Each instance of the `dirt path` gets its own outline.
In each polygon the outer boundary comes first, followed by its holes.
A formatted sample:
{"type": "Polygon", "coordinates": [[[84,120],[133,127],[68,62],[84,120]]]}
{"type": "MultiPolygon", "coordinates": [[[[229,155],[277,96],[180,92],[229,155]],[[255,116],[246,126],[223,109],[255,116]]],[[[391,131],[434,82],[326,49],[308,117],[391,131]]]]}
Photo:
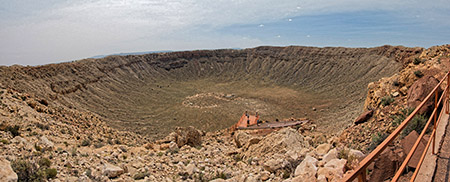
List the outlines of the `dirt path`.
{"type": "Polygon", "coordinates": [[[450,125],[447,125],[445,131],[444,138],[439,152],[437,156],[437,163],[433,181],[438,182],[445,182],[450,181],[450,125]]]}

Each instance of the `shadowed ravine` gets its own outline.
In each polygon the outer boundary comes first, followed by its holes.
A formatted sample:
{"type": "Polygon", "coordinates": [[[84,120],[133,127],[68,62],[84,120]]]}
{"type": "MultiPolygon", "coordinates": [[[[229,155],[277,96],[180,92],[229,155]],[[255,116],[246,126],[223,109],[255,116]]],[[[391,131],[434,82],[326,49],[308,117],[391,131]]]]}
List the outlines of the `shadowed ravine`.
{"type": "Polygon", "coordinates": [[[320,130],[337,131],[351,123],[353,118],[358,115],[362,108],[366,94],[366,88],[368,83],[393,74],[402,67],[402,63],[397,61],[419,54],[422,49],[384,46],[375,48],[324,48],[302,47],[262,47],[240,50],[222,50],[179,52],[126,56],[112,56],[100,59],[90,59],[73,62],[32,67],[13,66],[9,67],[0,67],[1,82],[4,86],[45,98],[63,106],[83,110],[91,111],[100,115],[113,127],[136,132],[155,138],[160,138],[168,134],[174,127],[192,125],[200,129],[209,131],[226,128],[234,124],[245,110],[252,112],[258,111],[264,120],[272,120],[291,117],[307,117],[317,122],[320,130]]]}

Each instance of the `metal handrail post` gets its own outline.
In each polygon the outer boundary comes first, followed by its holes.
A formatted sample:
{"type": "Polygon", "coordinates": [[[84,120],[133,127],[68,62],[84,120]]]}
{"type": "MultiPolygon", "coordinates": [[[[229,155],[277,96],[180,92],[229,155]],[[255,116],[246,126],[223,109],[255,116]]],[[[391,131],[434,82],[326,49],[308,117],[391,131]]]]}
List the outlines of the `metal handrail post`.
{"type": "MultiPolygon", "coordinates": [[[[435,94],[435,100],[434,107],[437,111],[438,105],[437,107],[438,97],[438,92],[436,89],[435,94]]],[[[433,117],[434,117],[434,121],[433,130],[436,130],[437,118],[437,112],[435,112],[433,117]]],[[[432,141],[433,139],[432,148],[432,154],[436,154],[435,151],[435,135],[433,135],[432,141]]]]}

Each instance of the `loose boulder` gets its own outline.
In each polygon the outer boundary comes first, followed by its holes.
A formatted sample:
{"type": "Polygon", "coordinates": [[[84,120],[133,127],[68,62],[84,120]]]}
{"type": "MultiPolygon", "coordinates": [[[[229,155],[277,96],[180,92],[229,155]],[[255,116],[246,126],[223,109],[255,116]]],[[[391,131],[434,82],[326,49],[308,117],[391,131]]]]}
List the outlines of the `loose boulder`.
{"type": "MultiPolygon", "coordinates": [[[[418,80],[412,85],[408,91],[407,104],[407,106],[411,108],[415,108],[420,105],[420,104],[433,89],[439,82],[437,79],[432,76],[424,76],[418,80]]],[[[433,95],[425,104],[419,111],[419,114],[430,113],[434,108],[434,93],[433,95]]],[[[441,88],[439,86],[438,91],[439,96],[442,92],[443,92],[441,88]]]]}
{"type": "Polygon", "coordinates": [[[199,146],[202,144],[202,140],[203,132],[191,126],[187,127],[177,127],[174,132],[171,133],[166,137],[162,140],[161,140],[156,143],[163,143],[161,144],[175,142],[180,149],[183,145],[188,145],[194,147],[199,146]]]}
{"type": "Polygon", "coordinates": [[[370,180],[368,181],[378,182],[382,182],[394,176],[395,173],[398,167],[399,166],[400,166],[403,161],[405,157],[400,148],[400,151],[394,150],[393,146],[389,148],[385,149],[375,161],[374,166],[372,171],[373,171],[370,176],[370,180]]]}
{"type": "Polygon", "coordinates": [[[109,178],[115,178],[119,176],[124,173],[124,170],[121,168],[117,166],[110,164],[106,163],[105,165],[104,163],[103,170],[103,175],[108,177],[109,178]]]}
{"type": "Polygon", "coordinates": [[[356,119],[355,119],[354,123],[356,124],[360,124],[365,122],[369,120],[372,116],[373,114],[373,110],[369,110],[363,113],[356,119]]]}
{"type": "MultiPolygon", "coordinates": [[[[419,136],[419,135],[414,129],[412,132],[408,134],[405,138],[400,141],[400,143],[402,146],[403,151],[406,156],[411,150],[416,141],[419,136]]],[[[415,151],[412,157],[408,163],[408,167],[416,168],[422,154],[426,146],[427,141],[426,141],[423,139],[422,139],[415,151]]]]}
{"type": "Polygon", "coordinates": [[[9,161],[2,157],[0,157],[0,181],[9,182],[15,182],[18,180],[18,176],[17,175],[13,170],[11,166],[9,161]]]}
{"type": "Polygon", "coordinates": [[[296,168],[294,173],[296,177],[300,177],[300,179],[306,179],[315,178],[317,171],[317,164],[318,160],[310,156],[307,156],[296,168]]]}
{"type": "Polygon", "coordinates": [[[276,154],[281,154],[283,155],[292,150],[301,151],[302,148],[309,147],[309,143],[305,141],[303,136],[301,135],[295,130],[291,128],[284,128],[278,131],[273,132],[263,138],[256,144],[251,145],[243,154],[245,157],[266,156],[276,154]]]}

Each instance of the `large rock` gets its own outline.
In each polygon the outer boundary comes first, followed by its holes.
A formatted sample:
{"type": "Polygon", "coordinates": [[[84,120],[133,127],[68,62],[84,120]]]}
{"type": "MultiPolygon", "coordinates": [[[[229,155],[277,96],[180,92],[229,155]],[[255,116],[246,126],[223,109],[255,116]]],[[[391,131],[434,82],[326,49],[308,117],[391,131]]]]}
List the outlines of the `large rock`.
{"type": "Polygon", "coordinates": [[[316,153],[321,156],[322,156],[328,153],[328,152],[331,148],[332,147],[331,144],[325,143],[324,144],[320,144],[316,149],[316,153]]]}
{"type": "Polygon", "coordinates": [[[279,158],[277,159],[271,159],[265,162],[263,166],[264,169],[269,172],[273,173],[280,169],[284,168],[287,161],[283,160],[285,159],[279,158]]]}
{"type": "Polygon", "coordinates": [[[196,164],[190,163],[186,166],[186,172],[190,175],[192,175],[196,172],[198,172],[198,168],[194,165],[196,164]]]}
{"type": "Polygon", "coordinates": [[[363,123],[367,121],[371,118],[373,114],[373,110],[369,110],[363,113],[356,119],[355,119],[354,123],[357,124],[363,123]]]}
{"type": "Polygon", "coordinates": [[[256,144],[252,145],[242,154],[247,157],[264,156],[269,156],[273,154],[281,154],[283,155],[292,150],[300,151],[304,148],[309,146],[308,142],[305,141],[303,136],[301,135],[295,130],[291,128],[284,128],[280,130],[272,133],[263,138],[256,144]]]}
{"type": "MultiPolygon", "coordinates": [[[[405,138],[400,141],[400,143],[402,146],[403,151],[406,156],[409,153],[413,146],[419,136],[419,135],[414,129],[412,132],[408,134],[405,138]]],[[[426,141],[423,139],[422,139],[413,155],[408,164],[409,167],[416,168],[422,154],[426,146],[427,141],[426,141]]]]}
{"type": "Polygon", "coordinates": [[[200,131],[191,126],[187,127],[177,127],[174,132],[170,134],[164,139],[163,139],[162,143],[166,143],[175,142],[180,148],[185,145],[189,145],[193,147],[200,146],[202,142],[202,140],[203,132],[200,131]]]}
{"type": "Polygon", "coordinates": [[[105,165],[104,163],[103,170],[103,175],[108,177],[109,178],[115,178],[119,176],[124,173],[124,170],[121,168],[117,166],[110,164],[106,163],[105,165]]]}
{"type": "MultiPolygon", "coordinates": [[[[416,108],[426,97],[433,89],[439,82],[437,79],[431,76],[424,76],[418,80],[412,85],[408,91],[407,104],[408,107],[412,108],[416,108]]],[[[434,93],[433,95],[425,104],[419,111],[419,114],[430,113],[434,108],[434,93]]],[[[438,94],[440,94],[443,92],[441,88],[438,88],[438,94]]]]}
{"type": "Polygon", "coordinates": [[[340,181],[342,178],[344,174],[345,168],[347,161],[348,160],[342,159],[332,159],[325,164],[323,168],[318,169],[317,175],[320,176],[324,176],[326,177],[328,181],[340,181]]]}
{"type": "Polygon", "coordinates": [[[363,160],[365,158],[365,154],[362,152],[358,150],[352,149],[351,148],[348,155],[349,157],[352,156],[354,158],[358,159],[359,162],[363,160]]]}
{"type": "Polygon", "coordinates": [[[396,150],[395,151],[393,147],[390,147],[385,149],[375,161],[373,169],[369,181],[374,182],[382,182],[394,176],[396,169],[400,166],[403,161],[405,157],[402,152],[400,149],[400,151],[396,150]]]}
{"type": "Polygon", "coordinates": [[[300,178],[306,179],[315,178],[317,171],[317,164],[318,160],[310,156],[308,156],[296,167],[294,175],[297,177],[302,177],[300,178]]]}
{"type": "Polygon", "coordinates": [[[42,136],[41,138],[40,136],[40,143],[39,141],[40,146],[46,150],[50,150],[54,148],[54,143],[49,140],[46,136],[42,136]]]}
{"type": "Polygon", "coordinates": [[[325,164],[334,159],[337,159],[338,155],[338,151],[335,149],[331,149],[328,153],[323,156],[322,160],[325,164]]]}
{"type": "Polygon", "coordinates": [[[18,176],[17,175],[13,170],[11,166],[9,161],[2,157],[0,157],[0,181],[5,182],[15,182],[18,180],[18,176]]]}
{"type": "Polygon", "coordinates": [[[239,130],[235,132],[234,137],[234,141],[237,147],[239,148],[244,147],[242,148],[246,149],[250,146],[254,144],[258,144],[261,139],[261,138],[250,135],[246,132],[241,130],[239,130]]]}

